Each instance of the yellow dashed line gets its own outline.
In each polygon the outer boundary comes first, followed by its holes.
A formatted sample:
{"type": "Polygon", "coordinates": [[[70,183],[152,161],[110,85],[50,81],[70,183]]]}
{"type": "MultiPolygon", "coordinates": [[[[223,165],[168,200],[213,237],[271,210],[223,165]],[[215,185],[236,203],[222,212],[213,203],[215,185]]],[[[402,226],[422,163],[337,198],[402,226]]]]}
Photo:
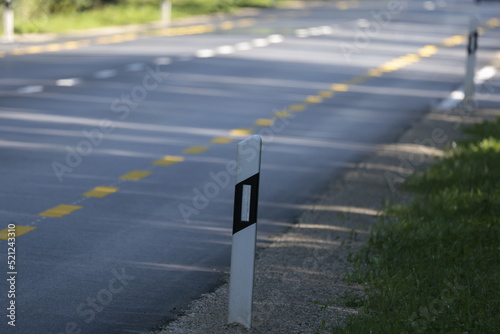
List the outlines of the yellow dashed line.
{"type": "Polygon", "coordinates": [[[18,56],[20,55],[24,55],[26,53],[26,49],[21,49],[17,48],[13,50],[12,49],[11,54],[14,55],[18,56]]]}
{"type": "Polygon", "coordinates": [[[183,150],[183,153],[188,154],[199,154],[204,152],[208,150],[210,148],[206,146],[192,146],[194,147],[190,147],[183,150]]]}
{"type": "Polygon", "coordinates": [[[287,111],[278,111],[274,113],[274,116],[278,118],[286,118],[291,116],[291,114],[287,111]]]}
{"type": "Polygon", "coordinates": [[[136,170],[128,173],[121,176],[120,179],[124,180],[128,180],[137,181],[148,176],[152,174],[152,172],[148,171],[140,171],[136,170]]]}
{"type": "Polygon", "coordinates": [[[500,19],[498,18],[492,18],[487,21],[486,26],[490,28],[494,28],[500,26],[500,19]]]}
{"type": "Polygon", "coordinates": [[[245,27],[253,25],[255,22],[255,20],[253,19],[241,19],[238,21],[238,25],[241,27],[245,27]]]}
{"type": "Polygon", "coordinates": [[[351,85],[359,84],[360,83],[364,82],[367,78],[366,76],[357,76],[346,82],[346,84],[351,85]]]}
{"type": "Polygon", "coordinates": [[[253,129],[246,128],[243,128],[239,129],[234,129],[230,131],[230,135],[233,136],[244,136],[249,135],[253,133],[253,129]]]}
{"type": "Polygon", "coordinates": [[[290,105],[289,108],[290,110],[295,111],[304,111],[306,109],[306,105],[304,104],[293,104],[295,105],[290,105]]]}
{"type": "Polygon", "coordinates": [[[230,21],[225,21],[220,24],[220,28],[224,30],[228,30],[233,28],[234,27],[234,23],[230,21]]]}
{"type": "Polygon", "coordinates": [[[118,191],[119,189],[118,187],[98,186],[92,190],[85,193],[81,196],[89,197],[93,197],[102,198],[107,196],[118,191]]]}
{"type": "Polygon", "coordinates": [[[369,69],[367,73],[369,76],[373,76],[377,77],[381,76],[382,72],[380,69],[369,69]]]}
{"type": "Polygon", "coordinates": [[[234,141],[234,139],[226,137],[217,137],[213,139],[212,138],[211,143],[220,144],[226,144],[230,143],[234,141]]]}
{"type": "Polygon", "coordinates": [[[270,119],[258,119],[255,121],[255,125],[260,126],[272,126],[274,124],[274,120],[270,119]]]}
{"type": "Polygon", "coordinates": [[[306,103],[313,104],[317,104],[322,102],[324,100],[319,96],[308,96],[305,101],[306,103]]]}
{"type": "Polygon", "coordinates": [[[42,52],[42,47],[38,46],[32,46],[25,49],[26,54],[36,54],[42,52]]]}
{"type": "Polygon", "coordinates": [[[341,1],[336,4],[337,9],[341,10],[345,10],[349,9],[349,6],[347,2],[341,1]]]}
{"type": "Polygon", "coordinates": [[[62,204],[55,207],[51,209],[45,211],[39,214],[40,216],[53,217],[62,217],[73,212],[82,208],[82,206],[70,205],[66,205],[62,204]]]}
{"type": "Polygon", "coordinates": [[[418,54],[421,57],[429,57],[437,53],[437,47],[432,45],[427,45],[419,49],[418,54]]]}
{"type": "MultiPolygon", "coordinates": [[[[35,229],[36,229],[36,227],[24,226],[16,225],[15,229],[15,233],[16,237],[18,237],[31,231],[35,229]]],[[[5,229],[0,231],[0,240],[8,240],[8,228],[5,229]]]]}
{"type": "Polygon", "coordinates": [[[1,51],[0,52],[0,58],[6,57],[5,56],[5,52],[1,51]]]}
{"type": "Polygon", "coordinates": [[[186,159],[184,157],[180,156],[170,156],[168,155],[157,161],[153,162],[153,165],[162,166],[169,166],[178,163],[182,162],[186,159]]]}
{"type": "Polygon", "coordinates": [[[58,44],[50,44],[46,46],[46,50],[49,52],[57,52],[61,50],[62,49],[62,45],[57,43],[58,44]]]}
{"type": "Polygon", "coordinates": [[[328,91],[324,90],[326,91],[321,91],[317,94],[321,97],[324,98],[331,98],[333,96],[333,92],[332,91],[328,91]]]}
{"type": "Polygon", "coordinates": [[[339,92],[345,92],[349,90],[349,86],[345,84],[334,84],[331,86],[331,90],[339,92]]]}
{"type": "Polygon", "coordinates": [[[464,42],[464,37],[461,35],[455,35],[453,36],[452,36],[443,40],[443,45],[449,47],[461,44],[464,42]]]}

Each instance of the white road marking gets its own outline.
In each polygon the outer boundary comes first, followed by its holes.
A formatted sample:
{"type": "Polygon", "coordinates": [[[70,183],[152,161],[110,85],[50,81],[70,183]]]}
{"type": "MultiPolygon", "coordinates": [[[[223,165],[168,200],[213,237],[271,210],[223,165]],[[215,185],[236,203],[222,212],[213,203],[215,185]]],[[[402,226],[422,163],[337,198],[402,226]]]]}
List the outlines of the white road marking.
{"type": "Polygon", "coordinates": [[[479,85],[483,84],[486,81],[490,79],[497,74],[497,70],[495,67],[491,66],[487,66],[485,67],[484,67],[476,73],[474,80],[475,83],[479,85]]]}
{"type": "Polygon", "coordinates": [[[329,26],[324,26],[320,27],[322,31],[323,34],[328,35],[333,34],[333,28],[329,26]]]}
{"type": "Polygon", "coordinates": [[[196,57],[201,58],[207,58],[215,56],[215,51],[211,49],[204,49],[202,50],[198,50],[196,53],[196,57]]]}
{"type": "Polygon", "coordinates": [[[269,45],[269,43],[266,39],[260,38],[259,39],[255,39],[252,41],[252,45],[256,47],[264,47],[269,45]]]}
{"type": "Polygon", "coordinates": [[[227,46],[221,46],[217,48],[217,52],[220,54],[230,54],[234,52],[235,50],[236,49],[232,46],[225,45],[227,46]]]}
{"type": "Polygon", "coordinates": [[[115,70],[103,70],[99,71],[94,74],[94,78],[99,79],[104,79],[113,77],[117,75],[117,71],[115,70]]]}
{"type": "Polygon", "coordinates": [[[240,42],[242,43],[238,43],[235,45],[235,49],[239,51],[243,51],[250,50],[252,47],[251,43],[247,42],[240,42]]]}
{"type": "Polygon", "coordinates": [[[17,89],[17,92],[21,94],[29,94],[38,93],[43,91],[43,86],[39,85],[35,85],[31,86],[28,86],[17,89]]]}
{"type": "Polygon", "coordinates": [[[69,87],[75,86],[81,83],[83,81],[79,78],[69,78],[67,79],[60,79],[56,81],[56,85],[58,86],[62,86],[69,87]]]}
{"type": "MultiPolygon", "coordinates": [[[[449,96],[440,103],[437,107],[438,110],[449,110],[459,105],[464,98],[464,87],[462,86],[452,92],[451,92],[449,96]]],[[[476,72],[474,79],[475,85],[481,85],[488,80],[495,76],[497,69],[491,66],[486,66],[476,72]]]]}
{"type": "Polygon", "coordinates": [[[284,41],[284,37],[283,36],[278,34],[273,34],[275,35],[271,35],[267,38],[270,43],[274,43],[274,44],[278,43],[282,43],[284,41]]]}
{"type": "Polygon", "coordinates": [[[300,38],[304,38],[309,37],[309,33],[307,29],[297,29],[295,33],[296,33],[296,36],[300,38]]]}

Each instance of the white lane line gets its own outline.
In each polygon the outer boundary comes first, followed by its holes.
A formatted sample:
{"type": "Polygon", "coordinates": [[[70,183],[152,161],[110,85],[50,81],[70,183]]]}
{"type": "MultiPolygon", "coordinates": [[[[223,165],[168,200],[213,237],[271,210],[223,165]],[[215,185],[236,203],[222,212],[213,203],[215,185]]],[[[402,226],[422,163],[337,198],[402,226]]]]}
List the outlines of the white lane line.
{"type": "Polygon", "coordinates": [[[299,38],[304,38],[309,37],[309,33],[307,29],[297,29],[295,32],[296,36],[299,38]]]}
{"type": "Polygon", "coordinates": [[[319,28],[321,29],[323,34],[328,35],[334,34],[333,33],[333,28],[329,26],[323,26],[319,28]]]}
{"type": "Polygon", "coordinates": [[[252,45],[256,47],[264,47],[269,45],[269,43],[266,39],[262,38],[258,38],[260,39],[256,39],[252,40],[252,45]]]}
{"type": "Polygon", "coordinates": [[[319,36],[323,34],[322,29],[319,27],[311,27],[313,28],[309,28],[308,31],[311,36],[319,36]]]}
{"type": "Polygon", "coordinates": [[[133,64],[129,64],[125,67],[125,71],[129,72],[133,72],[142,71],[145,67],[146,65],[143,63],[131,63],[133,64]]]}
{"type": "Polygon", "coordinates": [[[235,45],[235,49],[239,51],[243,51],[250,50],[252,47],[251,43],[247,42],[240,42],[235,45]]]}
{"type": "Polygon", "coordinates": [[[155,65],[170,65],[172,63],[172,59],[169,57],[159,57],[154,60],[155,65]]]}
{"type": "Polygon", "coordinates": [[[491,66],[487,66],[485,67],[484,67],[476,73],[474,80],[475,84],[481,85],[482,84],[486,81],[490,79],[497,74],[497,70],[495,67],[491,66]]]}
{"type": "Polygon", "coordinates": [[[201,58],[207,58],[214,57],[216,54],[215,50],[209,49],[201,49],[203,50],[198,50],[196,53],[196,57],[201,58]]]}
{"type": "Polygon", "coordinates": [[[117,75],[117,71],[115,70],[103,70],[99,71],[94,74],[94,78],[99,79],[104,79],[113,77],[117,75]]]}
{"type": "Polygon", "coordinates": [[[81,83],[83,81],[79,78],[69,78],[65,79],[60,79],[56,81],[56,85],[59,86],[70,87],[75,86],[81,83]]]}
{"type": "Polygon", "coordinates": [[[224,45],[226,46],[221,46],[217,48],[217,52],[220,54],[229,54],[234,53],[235,49],[233,46],[232,46],[224,45]]]}
{"type": "MultiPolygon", "coordinates": [[[[464,97],[464,87],[462,86],[452,92],[451,92],[449,96],[440,103],[437,107],[438,110],[449,110],[457,106],[463,101],[464,97]]],[[[495,76],[498,70],[492,66],[486,66],[476,72],[474,79],[475,85],[481,85],[488,80],[495,76]]]]}
{"type": "Polygon", "coordinates": [[[281,43],[284,41],[284,37],[283,36],[278,34],[274,34],[267,37],[267,39],[269,42],[274,44],[281,43]]]}
{"type": "Polygon", "coordinates": [[[35,85],[31,86],[28,86],[17,89],[17,92],[20,94],[29,94],[38,93],[43,91],[43,86],[39,85],[35,85]]]}

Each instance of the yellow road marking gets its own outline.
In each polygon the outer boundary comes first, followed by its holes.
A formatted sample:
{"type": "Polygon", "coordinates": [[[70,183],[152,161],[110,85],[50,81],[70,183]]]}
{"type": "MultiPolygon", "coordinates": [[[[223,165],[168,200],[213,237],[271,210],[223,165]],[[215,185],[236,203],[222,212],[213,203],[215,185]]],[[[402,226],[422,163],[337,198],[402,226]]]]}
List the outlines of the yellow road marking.
{"type": "Polygon", "coordinates": [[[349,86],[345,84],[334,84],[331,86],[331,90],[339,92],[345,92],[349,90],[349,86]]]}
{"type": "Polygon", "coordinates": [[[178,163],[182,162],[186,159],[184,157],[180,156],[172,156],[168,155],[166,156],[165,156],[161,159],[154,162],[153,165],[162,166],[169,166],[178,163]]]}
{"type": "Polygon", "coordinates": [[[25,49],[26,50],[26,54],[34,54],[42,52],[42,47],[38,46],[32,46],[25,49]]]}
{"type": "Polygon", "coordinates": [[[381,76],[382,72],[380,69],[369,69],[367,73],[370,76],[377,76],[375,77],[381,76]]]}
{"type": "Polygon", "coordinates": [[[224,30],[228,30],[233,28],[234,27],[234,23],[230,21],[225,21],[220,24],[220,28],[224,30]]]}
{"type": "MultiPolygon", "coordinates": [[[[18,237],[31,231],[35,229],[36,229],[36,227],[24,226],[16,225],[15,230],[15,236],[18,237]]],[[[8,228],[5,229],[0,231],[0,240],[8,240],[8,228]]]]}
{"type": "Polygon", "coordinates": [[[346,84],[351,85],[359,84],[360,83],[364,82],[367,78],[366,76],[357,76],[346,82],[346,84]]]}
{"type": "Polygon", "coordinates": [[[290,105],[289,108],[290,110],[295,111],[302,111],[306,109],[306,105],[304,104],[293,104],[295,105],[290,105]]]}
{"type": "Polygon", "coordinates": [[[319,96],[308,96],[306,99],[306,103],[313,104],[317,104],[322,102],[324,100],[319,96]]]}
{"type": "Polygon", "coordinates": [[[1,51],[0,52],[0,58],[3,58],[5,56],[5,52],[1,51]]]}
{"type": "Polygon", "coordinates": [[[341,1],[336,4],[337,9],[341,10],[345,10],[349,9],[349,7],[348,3],[344,1],[341,1]]]}
{"type": "Polygon", "coordinates": [[[241,19],[238,21],[238,25],[241,27],[245,27],[253,25],[255,21],[254,19],[241,19]]]}
{"type": "Polygon", "coordinates": [[[226,144],[230,143],[234,141],[234,139],[225,137],[217,137],[213,139],[212,138],[211,143],[220,144],[226,144]]]}
{"type": "Polygon", "coordinates": [[[500,19],[498,18],[492,18],[488,20],[486,24],[489,28],[492,28],[500,26],[500,19]]]}
{"type": "Polygon", "coordinates": [[[152,172],[148,171],[142,171],[137,170],[130,172],[121,176],[120,179],[124,180],[128,180],[137,181],[148,176],[152,174],[152,172]]]}
{"type": "Polygon", "coordinates": [[[271,119],[258,119],[255,121],[255,125],[260,126],[272,126],[274,123],[275,122],[271,119]]]}
{"type": "Polygon", "coordinates": [[[233,136],[244,136],[249,135],[253,133],[253,129],[245,128],[247,129],[244,128],[240,129],[234,129],[230,131],[230,135],[233,136]]]}
{"type": "Polygon", "coordinates": [[[199,154],[204,152],[208,150],[210,148],[206,146],[193,146],[188,148],[187,148],[183,150],[183,153],[188,154],[199,154]]]}
{"type": "Polygon", "coordinates": [[[321,91],[317,94],[321,97],[324,98],[331,98],[333,96],[333,92],[332,91],[328,91],[324,90],[326,91],[321,91]]]}
{"type": "Polygon", "coordinates": [[[61,50],[62,49],[62,45],[57,43],[55,44],[50,44],[46,46],[46,50],[49,52],[57,52],[61,50]]]}
{"type": "Polygon", "coordinates": [[[107,196],[118,191],[120,189],[117,187],[99,186],[83,194],[82,196],[89,197],[93,197],[102,198],[107,196]]]}
{"type": "Polygon", "coordinates": [[[286,118],[291,116],[291,114],[287,111],[278,111],[274,113],[274,116],[278,118],[286,118]]]}
{"type": "Polygon", "coordinates": [[[454,35],[443,40],[443,45],[449,47],[457,45],[462,44],[464,40],[464,37],[461,35],[454,35]]]}
{"type": "Polygon", "coordinates": [[[429,57],[437,53],[437,47],[432,45],[427,45],[419,49],[418,54],[421,57],[429,57]]]}
{"type": "Polygon", "coordinates": [[[82,208],[82,206],[70,205],[61,204],[51,209],[45,211],[39,214],[39,216],[54,217],[62,217],[73,212],[82,208]]]}
{"type": "Polygon", "coordinates": [[[17,55],[16,56],[20,55],[24,55],[26,53],[26,49],[23,49],[17,48],[11,51],[12,56],[13,55],[17,55]]]}

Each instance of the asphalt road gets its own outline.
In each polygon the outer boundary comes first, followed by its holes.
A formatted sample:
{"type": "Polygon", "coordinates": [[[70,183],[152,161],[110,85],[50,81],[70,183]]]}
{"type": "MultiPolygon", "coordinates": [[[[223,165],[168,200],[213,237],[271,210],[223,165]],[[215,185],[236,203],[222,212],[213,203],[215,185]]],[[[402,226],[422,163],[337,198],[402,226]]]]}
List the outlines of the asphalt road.
{"type": "Polygon", "coordinates": [[[2,333],[145,333],[173,319],[191,300],[217,287],[229,270],[232,217],[233,181],[231,162],[235,157],[237,141],[251,133],[264,136],[259,213],[259,245],[264,247],[272,235],[285,231],[304,204],[311,203],[326,184],[369,153],[375,145],[393,141],[402,131],[462,83],[465,69],[465,42],[470,12],[478,10],[484,31],[480,38],[479,67],[487,63],[498,49],[500,20],[500,4],[489,3],[476,7],[471,1],[405,2],[368,1],[314,4],[306,8],[264,11],[260,16],[214,21],[213,26],[198,27],[198,35],[187,29],[175,31],[180,36],[156,36],[168,33],[137,34],[99,40],[85,37],[42,43],[0,46],[0,238],[1,260],[0,327],[2,333]],[[8,223],[16,223],[15,268],[8,269],[8,223]],[[15,271],[15,298],[8,296],[10,271],[15,271]],[[15,327],[8,324],[9,303],[15,300],[15,327]]]}

